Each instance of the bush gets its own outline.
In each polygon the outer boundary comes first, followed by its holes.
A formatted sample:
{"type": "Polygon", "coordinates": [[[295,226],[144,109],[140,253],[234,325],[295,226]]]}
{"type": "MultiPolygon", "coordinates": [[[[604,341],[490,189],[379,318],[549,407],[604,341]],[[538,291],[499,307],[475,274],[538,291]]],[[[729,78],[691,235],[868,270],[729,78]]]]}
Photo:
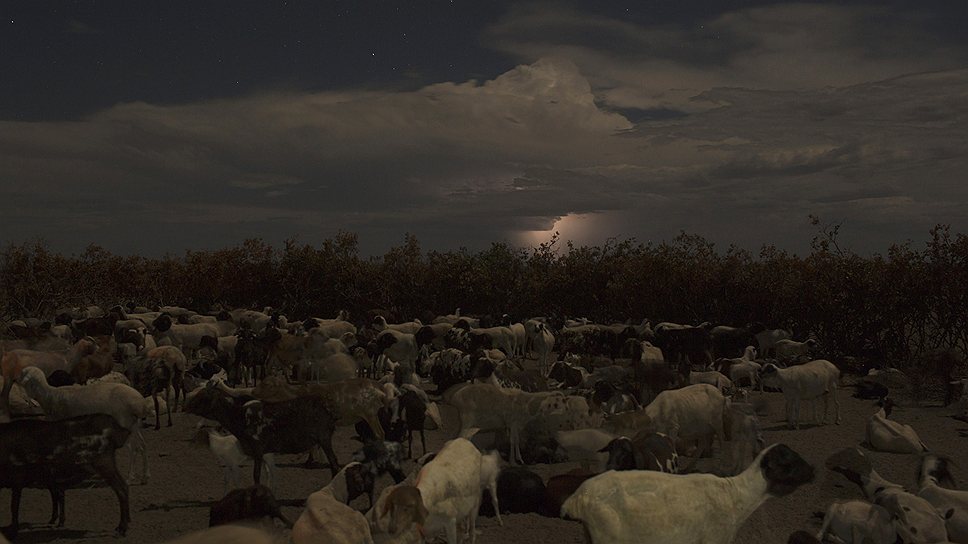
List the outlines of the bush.
{"type": "Polygon", "coordinates": [[[498,242],[481,251],[425,251],[411,234],[381,257],[362,257],[355,234],[341,233],[316,247],[290,240],[277,249],[258,239],[246,240],[241,246],[213,251],[194,251],[157,258],[117,256],[93,244],[77,257],[54,254],[41,242],[10,244],[0,254],[0,310],[8,317],[52,317],[58,308],[135,301],[140,304],[177,304],[203,311],[217,303],[233,307],[275,307],[293,318],[334,316],[343,308],[359,319],[373,308],[385,309],[404,319],[451,312],[459,306],[464,314],[584,316],[599,322],[650,319],[697,323],[702,321],[738,325],[759,321],[769,326],[791,328],[798,339],[815,333],[824,356],[862,355],[903,368],[919,365],[922,355],[939,349],[966,353],[968,332],[968,237],[950,234],[948,226],[935,226],[923,251],[906,244],[893,245],[885,255],[860,256],[837,245],[838,226],[825,226],[810,218],[818,230],[809,255],[800,257],[768,245],[756,255],[733,246],[721,251],[701,237],[684,233],[671,241],[657,244],[610,240],[600,246],[561,245],[557,237],[534,248],[520,248],[498,242]]]}

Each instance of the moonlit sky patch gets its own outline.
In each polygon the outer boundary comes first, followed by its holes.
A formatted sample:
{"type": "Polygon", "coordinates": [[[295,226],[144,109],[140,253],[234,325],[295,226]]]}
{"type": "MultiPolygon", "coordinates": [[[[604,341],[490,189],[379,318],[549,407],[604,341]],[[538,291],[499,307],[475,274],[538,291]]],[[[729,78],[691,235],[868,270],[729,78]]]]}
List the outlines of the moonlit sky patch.
{"type": "Polygon", "coordinates": [[[411,231],[427,249],[480,248],[500,239],[523,245],[542,243],[556,231],[577,243],[597,244],[608,238],[665,241],[684,231],[755,250],[764,243],[804,252],[812,235],[808,214],[844,224],[843,241],[859,252],[884,251],[891,242],[925,239],[934,223],[950,223],[955,231],[968,231],[968,118],[968,7],[950,2],[894,2],[890,7],[865,2],[613,2],[495,2],[391,7],[382,3],[338,2],[298,6],[171,3],[147,9],[123,3],[20,3],[2,8],[0,111],[0,242],[46,239],[57,251],[77,252],[92,241],[119,253],[159,254],[231,246],[250,236],[276,243],[291,236],[312,244],[343,230],[358,232],[365,253],[380,253],[411,231]]]}

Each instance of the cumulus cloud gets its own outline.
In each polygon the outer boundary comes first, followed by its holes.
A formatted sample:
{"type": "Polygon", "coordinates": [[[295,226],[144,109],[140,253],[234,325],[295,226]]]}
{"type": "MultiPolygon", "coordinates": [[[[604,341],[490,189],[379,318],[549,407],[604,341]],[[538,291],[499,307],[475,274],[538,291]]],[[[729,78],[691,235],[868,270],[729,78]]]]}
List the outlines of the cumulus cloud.
{"type": "Polygon", "coordinates": [[[153,254],[234,244],[244,237],[259,236],[275,242],[296,234],[309,243],[343,230],[359,232],[366,251],[382,251],[409,230],[433,247],[479,246],[500,238],[535,244],[555,229],[580,242],[596,243],[609,236],[667,239],[684,230],[754,248],[765,242],[802,250],[812,233],[806,223],[807,213],[848,221],[844,233],[858,250],[883,250],[889,242],[922,236],[937,221],[968,228],[963,210],[968,193],[962,182],[968,156],[968,70],[948,69],[963,53],[909,28],[867,23],[882,8],[805,5],[780,5],[725,14],[699,28],[645,27],[557,8],[519,7],[486,33],[485,42],[519,56],[524,63],[488,81],[445,82],[410,91],[278,92],[176,105],[127,102],[71,122],[0,122],[0,230],[7,241],[43,236],[61,250],[74,251],[93,241],[119,251],[153,254]],[[679,112],[634,118],[627,109],[679,112]]]}

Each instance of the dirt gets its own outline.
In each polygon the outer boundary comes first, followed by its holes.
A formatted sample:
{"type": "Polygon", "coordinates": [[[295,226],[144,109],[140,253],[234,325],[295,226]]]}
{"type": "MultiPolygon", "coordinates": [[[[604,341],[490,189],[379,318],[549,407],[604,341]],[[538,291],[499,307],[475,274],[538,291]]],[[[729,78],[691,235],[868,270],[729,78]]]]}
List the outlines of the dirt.
{"type": "MultiPolygon", "coordinates": [[[[148,441],[151,476],[148,484],[130,486],[132,522],[126,538],[113,538],[113,530],[118,520],[117,501],[109,488],[70,489],[67,493],[67,524],[61,529],[45,525],[51,511],[47,491],[26,489],[21,509],[22,531],[16,542],[31,543],[92,542],[159,543],[207,526],[209,505],[223,495],[223,475],[209,450],[191,441],[198,417],[176,412],[174,427],[143,430],[148,441]]],[[[822,511],[836,498],[860,498],[858,488],[823,469],[824,459],[836,450],[863,442],[866,422],[873,410],[871,402],[852,399],[843,389],[840,393],[843,417],[842,425],[807,426],[798,430],[788,430],[783,419],[781,393],[764,393],[769,415],[760,418],[767,443],[781,442],[790,446],[817,468],[817,480],[787,497],[770,499],[745,522],[734,543],[783,544],[796,529],[816,530],[820,523],[811,514],[822,511]]],[[[931,450],[956,460],[955,475],[961,488],[968,484],[968,424],[949,417],[953,410],[939,407],[898,407],[893,418],[914,427],[931,450]]],[[[492,518],[479,519],[479,544],[545,543],[564,544],[584,542],[579,523],[529,514],[505,515],[503,528],[492,518]]],[[[286,516],[293,520],[299,516],[303,499],[330,481],[329,469],[307,469],[302,466],[305,456],[277,455],[279,469],[276,490],[286,516]]],[[[919,456],[870,452],[875,467],[886,479],[909,486],[914,486],[919,456]]],[[[450,406],[441,406],[445,429],[427,432],[428,449],[438,449],[457,429],[455,412],[450,406]]],[[[334,440],[339,461],[346,462],[359,444],[351,439],[352,427],[340,428],[334,440]]],[[[575,468],[574,462],[530,467],[544,478],[575,468]]],[[[0,524],[7,525],[10,490],[1,490],[0,495],[0,524]]],[[[129,454],[124,448],[118,454],[122,475],[127,473],[129,454]]],[[[366,497],[355,500],[353,506],[366,509],[366,497]]],[[[378,488],[391,482],[387,476],[378,482],[378,488]]],[[[244,469],[245,478],[251,482],[251,469],[244,469]]],[[[415,443],[415,455],[422,453],[415,443]]]]}

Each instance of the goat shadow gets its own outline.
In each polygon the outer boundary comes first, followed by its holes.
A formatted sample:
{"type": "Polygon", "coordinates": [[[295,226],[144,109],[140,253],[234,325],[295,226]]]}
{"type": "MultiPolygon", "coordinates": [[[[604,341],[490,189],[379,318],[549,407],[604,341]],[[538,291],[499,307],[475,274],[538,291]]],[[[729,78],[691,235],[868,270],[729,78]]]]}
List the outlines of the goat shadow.
{"type": "Polygon", "coordinates": [[[786,422],[782,422],[772,426],[761,428],[761,431],[789,431],[793,432],[828,426],[830,423],[823,425],[816,423],[800,423],[799,429],[790,428],[786,422]]]}
{"type": "Polygon", "coordinates": [[[108,540],[114,538],[114,531],[93,532],[54,527],[44,524],[39,524],[21,523],[19,532],[15,541],[19,544],[40,544],[65,539],[100,539],[108,540]]]}
{"type": "MultiPolygon", "coordinates": [[[[159,510],[167,512],[177,509],[190,508],[200,508],[209,509],[220,499],[208,501],[202,500],[173,500],[160,504],[150,503],[138,511],[155,511],[159,510]]],[[[280,506],[301,507],[305,505],[305,498],[299,499],[275,499],[280,506]]]]}

